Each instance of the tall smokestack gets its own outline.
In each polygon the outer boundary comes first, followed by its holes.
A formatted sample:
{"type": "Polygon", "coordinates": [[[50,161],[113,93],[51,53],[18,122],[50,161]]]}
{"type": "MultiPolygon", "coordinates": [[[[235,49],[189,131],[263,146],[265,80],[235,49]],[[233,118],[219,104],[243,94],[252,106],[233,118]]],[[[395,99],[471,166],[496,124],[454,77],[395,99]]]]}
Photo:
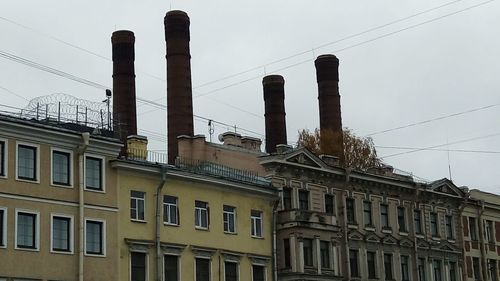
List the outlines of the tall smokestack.
{"type": "Polygon", "coordinates": [[[285,113],[284,98],[284,80],[282,76],[278,75],[270,75],[264,77],[262,81],[263,87],[265,106],[265,120],[266,142],[266,152],[271,153],[276,153],[276,145],[281,144],[287,144],[285,113]]]}
{"type": "Polygon", "coordinates": [[[340,163],[344,163],[344,151],[342,127],[341,112],[340,98],[338,85],[339,79],[338,71],[339,61],[336,56],[329,54],[319,56],[315,61],[316,72],[318,87],[318,93],[320,120],[320,130],[323,137],[320,143],[321,149],[324,153],[339,157],[340,163]]]}
{"type": "Polygon", "coordinates": [[[166,47],[167,73],[167,116],[168,138],[168,162],[173,165],[178,154],[178,144],[177,137],[180,135],[186,135],[190,136],[194,135],[193,122],[192,85],[191,81],[190,50],[189,46],[190,36],[189,30],[190,20],[187,14],[182,11],[169,11],[164,18],[166,47]]]}
{"type": "Polygon", "coordinates": [[[119,137],[124,144],[126,144],[127,136],[137,134],[136,109],[136,95],[135,82],[134,59],[135,61],[134,48],[135,39],[133,31],[123,30],[113,32],[111,39],[112,43],[113,79],[113,128],[115,135],[119,137]]]}

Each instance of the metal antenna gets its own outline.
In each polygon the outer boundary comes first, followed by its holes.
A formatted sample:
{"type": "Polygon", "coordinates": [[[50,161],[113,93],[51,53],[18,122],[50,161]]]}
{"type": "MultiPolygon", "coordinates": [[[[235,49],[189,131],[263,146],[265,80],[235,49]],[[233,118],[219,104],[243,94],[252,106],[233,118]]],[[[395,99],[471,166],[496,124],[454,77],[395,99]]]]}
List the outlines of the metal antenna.
{"type": "Polygon", "coordinates": [[[210,142],[212,142],[212,138],[214,131],[214,129],[213,124],[211,119],[209,120],[208,121],[208,126],[209,138],[210,142]]]}
{"type": "Polygon", "coordinates": [[[112,94],[111,90],[110,89],[106,89],[106,100],[102,101],[105,102],[106,102],[107,108],[107,116],[108,130],[112,131],[111,130],[111,122],[110,105],[110,101],[112,94]]]}

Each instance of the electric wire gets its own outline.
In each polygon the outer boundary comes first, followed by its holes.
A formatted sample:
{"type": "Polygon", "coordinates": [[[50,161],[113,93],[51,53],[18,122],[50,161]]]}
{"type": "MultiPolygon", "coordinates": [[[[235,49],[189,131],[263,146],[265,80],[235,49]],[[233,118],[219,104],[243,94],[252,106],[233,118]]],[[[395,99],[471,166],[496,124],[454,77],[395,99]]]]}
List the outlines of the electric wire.
{"type": "Polygon", "coordinates": [[[500,151],[481,150],[477,150],[457,149],[449,149],[429,148],[410,147],[398,146],[385,146],[375,145],[375,148],[389,149],[402,150],[409,150],[430,151],[451,152],[471,153],[490,154],[500,154],[500,151]]]}

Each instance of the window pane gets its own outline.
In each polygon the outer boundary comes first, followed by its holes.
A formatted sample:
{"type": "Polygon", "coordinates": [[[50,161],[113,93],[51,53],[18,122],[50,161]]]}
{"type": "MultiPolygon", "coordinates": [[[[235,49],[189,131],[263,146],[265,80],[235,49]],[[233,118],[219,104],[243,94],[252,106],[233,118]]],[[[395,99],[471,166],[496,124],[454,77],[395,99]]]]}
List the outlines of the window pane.
{"type": "Polygon", "coordinates": [[[0,141],[0,176],[5,176],[5,166],[4,168],[5,162],[5,143],[4,141],[0,141]]]}
{"type": "Polygon", "coordinates": [[[381,206],[380,204],[381,220],[381,226],[383,227],[387,227],[389,226],[388,211],[388,205],[382,204],[381,206]]]}
{"type": "Polygon", "coordinates": [[[286,268],[290,268],[291,264],[290,246],[290,239],[286,238],[285,240],[284,238],[284,248],[285,266],[286,268]]]}
{"type": "Polygon", "coordinates": [[[349,257],[350,267],[351,277],[359,277],[358,262],[358,251],[356,250],[349,250],[349,257]]]}
{"type": "Polygon", "coordinates": [[[328,214],[334,214],[334,196],[329,194],[325,194],[325,212],[328,214]]]}
{"type": "Polygon", "coordinates": [[[146,279],[146,255],[147,254],[143,253],[132,252],[131,255],[131,281],[145,281],[146,279]]]}
{"type": "Polygon", "coordinates": [[[402,281],[409,281],[409,257],[407,256],[401,256],[401,267],[402,277],[402,281]]]}
{"type": "Polygon", "coordinates": [[[3,209],[1,209],[0,212],[0,246],[5,246],[4,239],[5,234],[4,225],[4,215],[5,213],[3,209]]]}
{"type": "Polygon", "coordinates": [[[196,258],[196,280],[194,281],[210,281],[210,259],[196,258]]]}
{"type": "Polygon", "coordinates": [[[403,232],[407,232],[406,225],[405,208],[403,207],[398,207],[398,221],[399,231],[403,232]]]}
{"type": "Polygon", "coordinates": [[[330,251],[329,242],[325,241],[320,241],[320,249],[321,263],[321,267],[324,268],[330,268],[330,251]]]}
{"type": "Polygon", "coordinates": [[[86,168],[85,172],[86,176],[86,187],[90,189],[94,189],[101,190],[102,188],[102,160],[97,158],[90,157],[86,157],[86,168]]]}
{"type": "Polygon", "coordinates": [[[313,245],[312,239],[303,239],[303,247],[304,265],[307,266],[313,266],[313,254],[312,243],[313,245]]]}
{"type": "Polygon", "coordinates": [[[415,233],[419,234],[422,233],[421,216],[421,214],[420,210],[416,210],[415,209],[414,214],[415,233]]]}
{"type": "Polygon", "coordinates": [[[251,281],[264,281],[265,279],[265,270],[264,266],[254,265],[252,266],[253,276],[253,280],[251,281]]]}
{"type": "Polygon", "coordinates": [[[53,217],[53,227],[52,231],[53,239],[53,250],[64,251],[70,251],[70,218],[60,217],[53,217]]]}
{"type": "Polygon", "coordinates": [[[347,217],[348,223],[354,224],[355,222],[355,203],[353,198],[347,198],[346,201],[347,217]]]}
{"type": "Polygon", "coordinates": [[[365,226],[371,226],[372,224],[372,219],[371,206],[371,202],[365,202],[363,203],[364,217],[364,222],[365,226]]]}
{"type": "Polygon", "coordinates": [[[386,280],[391,279],[393,279],[392,270],[392,254],[384,254],[384,266],[385,278],[386,280]]]}
{"type": "Polygon", "coordinates": [[[19,145],[18,148],[18,177],[23,179],[36,180],[36,148],[34,147],[19,145]]]}
{"type": "Polygon", "coordinates": [[[36,215],[27,213],[18,213],[17,224],[17,246],[21,248],[36,248],[36,215]]]}
{"type": "Polygon", "coordinates": [[[52,166],[53,170],[52,173],[53,183],[57,184],[68,185],[70,184],[70,154],[65,152],[53,151],[52,162],[53,160],[52,166]]]}
{"type": "Polygon", "coordinates": [[[291,188],[284,188],[283,191],[283,209],[287,210],[292,208],[292,201],[291,192],[291,188]]]}
{"type": "Polygon", "coordinates": [[[299,190],[299,208],[303,210],[308,210],[309,208],[309,191],[305,190],[299,190]]]}
{"type": "Polygon", "coordinates": [[[376,266],[375,261],[376,253],[374,252],[367,252],[367,259],[368,273],[368,277],[372,279],[376,278],[376,266]]]}
{"type": "Polygon", "coordinates": [[[164,222],[168,224],[178,225],[178,218],[177,201],[177,197],[165,195],[164,198],[164,222]]]}
{"type": "Polygon", "coordinates": [[[86,224],[86,252],[90,254],[103,254],[102,227],[102,222],[91,221],[87,221],[86,224]]]}
{"type": "Polygon", "coordinates": [[[178,256],[170,255],[165,255],[164,258],[165,277],[165,281],[179,281],[178,270],[178,256]]]}
{"type": "Polygon", "coordinates": [[[237,281],[238,279],[238,274],[237,263],[230,262],[226,262],[224,263],[225,273],[225,281],[237,281]]]}

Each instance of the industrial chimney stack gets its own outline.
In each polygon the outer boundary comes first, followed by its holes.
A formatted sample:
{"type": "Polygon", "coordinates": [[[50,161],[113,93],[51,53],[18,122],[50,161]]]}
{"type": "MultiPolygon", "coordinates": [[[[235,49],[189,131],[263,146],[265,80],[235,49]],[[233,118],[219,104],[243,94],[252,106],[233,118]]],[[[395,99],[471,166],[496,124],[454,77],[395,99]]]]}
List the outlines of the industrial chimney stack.
{"type": "Polygon", "coordinates": [[[341,163],[344,163],[344,151],[342,127],[340,98],[338,84],[339,80],[338,69],[339,65],[339,61],[335,55],[320,55],[315,61],[316,72],[318,87],[318,93],[320,120],[320,130],[323,137],[320,142],[320,145],[323,152],[338,157],[341,163]]]}
{"type": "Polygon", "coordinates": [[[265,121],[266,143],[266,152],[271,153],[276,153],[276,146],[280,144],[287,144],[285,113],[284,98],[284,80],[282,76],[278,75],[270,75],[264,77],[262,82],[264,95],[265,107],[265,121]]]}
{"type": "Polygon", "coordinates": [[[167,116],[168,138],[168,163],[173,165],[178,154],[178,144],[177,137],[181,135],[193,136],[194,132],[193,125],[192,84],[191,81],[190,50],[189,46],[190,36],[189,30],[190,20],[187,14],[182,11],[169,11],[164,18],[166,47],[167,73],[167,116]]]}
{"type": "Polygon", "coordinates": [[[136,109],[136,93],[135,82],[134,59],[135,61],[134,48],[135,39],[133,31],[123,30],[113,32],[111,39],[112,43],[113,79],[113,129],[117,137],[125,144],[128,136],[137,134],[136,109]]]}

